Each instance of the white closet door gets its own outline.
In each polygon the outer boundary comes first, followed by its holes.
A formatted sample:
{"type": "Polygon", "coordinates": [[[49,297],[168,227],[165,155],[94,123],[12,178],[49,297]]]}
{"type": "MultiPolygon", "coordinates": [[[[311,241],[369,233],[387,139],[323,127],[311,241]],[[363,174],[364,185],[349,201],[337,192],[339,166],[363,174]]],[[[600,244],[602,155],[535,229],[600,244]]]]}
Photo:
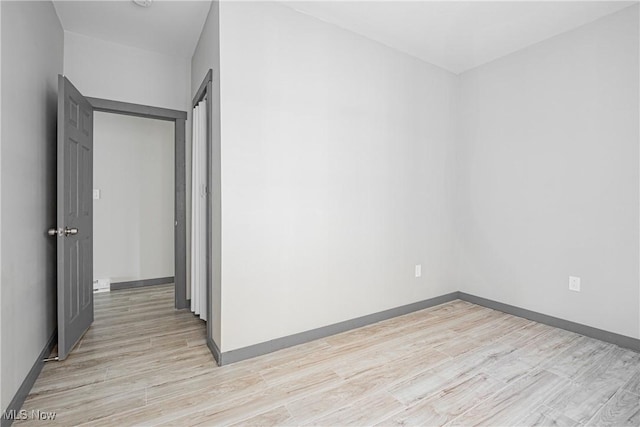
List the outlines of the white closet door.
{"type": "Polygon", "coordinates": [[[199,136],[199,158],[198,173],[200,181],[199,227],[200,227],[199,238],[199,286],[199,314],[201,318],[206,321],[206,309],[207,265],[207,261],[206,257],[207,253],[206,245],[207,241],[207,220],[206,216],[207,210],[207,108],[206,101],[199,102],[200,110],[200,114],[199,125],[200,129],[199,136]]]}
{"type": "Polygon", "coordinates": [[[192,161],[191,163],[192,173],[191,221],[191,311],[198,315],[198,309],[199,305],[197,290],[198,276],[197,267],[198,262],[197,251],[198,228],[197,221],[197,216],[198,192],[198,181],[197,168],[198,156],[197,152],[198,148],[199,120],[199,105],[193,109],[192,120],[192,161]]]}
{"type": "Polygon", "coordinates": [[[202,101],[193,109],[192,146],[192,202],[191,255],[191,311],[205,321],[207,304],[206,297],[207,276],[206,243],[207,179],[207,157],[207,113],[206,102],[202,101]]]}

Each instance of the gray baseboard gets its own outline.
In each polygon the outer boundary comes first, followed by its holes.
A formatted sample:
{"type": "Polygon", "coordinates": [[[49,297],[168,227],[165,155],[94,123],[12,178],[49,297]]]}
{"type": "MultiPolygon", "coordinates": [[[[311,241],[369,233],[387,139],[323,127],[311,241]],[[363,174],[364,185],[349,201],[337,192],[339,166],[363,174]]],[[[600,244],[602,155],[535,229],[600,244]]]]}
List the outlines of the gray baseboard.
{"type": "Polygon", "coordinates": [[[158,278],[139,280],[115,283],[111,283],[110,290],[118,290],[136,288],[142,287],[151,286],[174,283],[174,277],[161,277],[163,278],[158,278]]]}
{"type": "Polygon", "coordinates": [[[221,366],[266,354],[279,350],[350,330],[441,304],[458,299],[499,311],[579,334],[640,352],[640,339],[630,337],[603,330],[499,302],[458,291],[452,293],[411,304],[364,316],[319,328],[311,330],[226,352],[222,352],[211,338],[207,338],[207,344],[217,363],[221,366]]]}
{"type": "Polygon", "coordinates": [[[220,366],[259,356],[279,350],[336,334],[413,312],[452,301],[458,298],[458,291],[449,294],[394,308],[349,320],[276,339],[242,348],[221,353],[213,341],[208,342],[209,347],[220,366]]]}
{"type": "Polygon", "coordinates": [[[41,352],[38,356],[29,372],[3,414],[0,423],[0,427],[8,427],[12,425],[14,418],[20,411],[25,400],[37,379],[45,363],[43,360],[49,356],[57,343],[57,328],[52,334],[41,352]]]}
{"type": "Polygon", "coordinates": [[[215,342],[212,338],[208,337],[207,338],[207,345],[213,356],[218,366],[222,366],[222,354],[215,342]]]}
{"type": "Polygon", "coordinates": [[[544,314],[484,298],[462,292],[458,292],[458,298],[465,301],[509,314],[528,319],[533,321],[579,334],[640,352],[640,339],[633,338],[596,328],[544,314]]]}

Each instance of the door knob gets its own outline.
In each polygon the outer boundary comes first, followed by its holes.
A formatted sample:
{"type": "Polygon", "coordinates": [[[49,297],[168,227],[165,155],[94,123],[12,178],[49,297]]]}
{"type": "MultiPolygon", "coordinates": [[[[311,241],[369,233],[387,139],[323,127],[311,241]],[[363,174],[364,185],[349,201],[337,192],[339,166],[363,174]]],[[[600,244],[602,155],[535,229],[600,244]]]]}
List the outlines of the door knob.
{"type": "Polygon", "coordinates": [[[65,227],[64,229],[60,228],[52,228],[47,231],[48,235],[53,236],[65,236],[74,235],[78,234],[78,229],[76,228],[71,228],[65,227]]]}

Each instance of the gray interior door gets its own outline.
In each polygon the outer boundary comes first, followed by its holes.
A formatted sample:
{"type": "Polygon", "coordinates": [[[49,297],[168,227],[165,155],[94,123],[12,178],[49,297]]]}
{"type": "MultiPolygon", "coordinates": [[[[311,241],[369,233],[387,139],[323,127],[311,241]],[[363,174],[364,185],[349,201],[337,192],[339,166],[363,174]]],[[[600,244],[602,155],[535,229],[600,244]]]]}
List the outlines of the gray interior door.
{"type": "Polygon", "coordinates": [[[93,170],[93,107],[64,76],[59,76],[58,81],[57,203],[57,229],[49,232],[57,236],[57,254],[58,356],[60,360],[64,360],[93,321],[93,255],[92,192],[93,170]]]}

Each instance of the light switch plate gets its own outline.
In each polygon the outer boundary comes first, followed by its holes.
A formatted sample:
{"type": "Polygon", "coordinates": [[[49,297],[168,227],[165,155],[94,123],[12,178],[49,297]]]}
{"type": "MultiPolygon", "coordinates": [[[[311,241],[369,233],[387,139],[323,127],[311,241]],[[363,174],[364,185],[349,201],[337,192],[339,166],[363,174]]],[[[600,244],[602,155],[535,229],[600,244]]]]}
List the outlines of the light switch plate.
{"type": "Polygon", "coordinates": [[[571,276],[569,278],[569,289],[573,291],[580,292],[581,290],[581,280],[579,277],[571,276]]]}
{"type": "Polygon", "coordinates": [[[95,200],[99,200],[101,196],[101,191],[98,189],[93,189],[93,199],[95,200]]]}

